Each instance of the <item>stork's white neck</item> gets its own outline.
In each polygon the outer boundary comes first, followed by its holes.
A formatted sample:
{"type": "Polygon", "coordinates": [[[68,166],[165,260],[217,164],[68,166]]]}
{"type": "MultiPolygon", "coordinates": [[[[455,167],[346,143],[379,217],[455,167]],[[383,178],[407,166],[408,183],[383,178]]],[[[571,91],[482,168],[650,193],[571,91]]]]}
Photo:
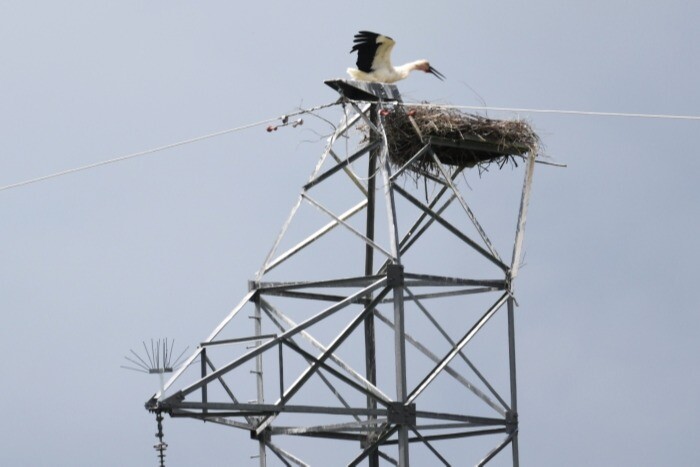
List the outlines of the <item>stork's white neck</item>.
{"type": "Polygon", "coordinates": [[[425,67],[427,62],[424,60],[416,60],[396,67],[394,68],[397,74],[400,75],[400,79],[406,78],[411,71],[417,70],[421,70],[425,67]]]}
{"type": "Polygon", "coordinates": [[[379,68],[369,73],[364,72],[356,69],[350,68],[347,70],[353,79],[364,81],[387,83],[393,83],[405,78],[414,70],[424,70],[428,62],[425,60],[418,60],[395,67],[392,66],[379,68]]]}

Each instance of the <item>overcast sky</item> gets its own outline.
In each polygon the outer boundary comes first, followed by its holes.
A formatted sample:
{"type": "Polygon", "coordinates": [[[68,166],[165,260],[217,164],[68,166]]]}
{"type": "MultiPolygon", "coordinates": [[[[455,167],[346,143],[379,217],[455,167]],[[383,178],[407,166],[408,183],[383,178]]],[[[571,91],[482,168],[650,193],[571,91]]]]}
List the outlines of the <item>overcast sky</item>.
{"type": "MultiPolygon", "coordinates": [[[[251,2],[243,8],[231,2],[139,1],[3,1],[0,6],[0,187],[266,119],[337,99],[324,80],[344,76],[354,32],[366,28],[395,38],[394,63],[426,58],[448,78],[446,82],[418,73],[398,85],[406,100],[463,105],[700,116],[700,3],[693,1],[531,1],[369,2],[251,2]]],[[[0,192],[0,344],[2,465],[155,466],[155,418],[142,407],[157,387],[158,379],[122,369],[123,356],[154,336],[175,338],[177,349],[194,348],[241,299],[320,154],[325,123],[308,119],[303,127],[267,133],[262,126],[138,158],[0,192]]],[[[526,263],[517,282],[517,339],[521,466],[700,466],[696,421],[700,418],[700,312],[695,277],[700,259],[698,121],[488,111],[493,118],[526,117],[543,139],[546,156],[568,168],[537,167],[525,241],[526,263]]],[[[194,421],[165,419],[169,466],[256,465],[256,448],[244,432],[194,421]]],[[[336,122],[342,114],[337,110],[324,114],[336,122]]],[[[493,465],[509,465],[506,454],[493,465]]]]}

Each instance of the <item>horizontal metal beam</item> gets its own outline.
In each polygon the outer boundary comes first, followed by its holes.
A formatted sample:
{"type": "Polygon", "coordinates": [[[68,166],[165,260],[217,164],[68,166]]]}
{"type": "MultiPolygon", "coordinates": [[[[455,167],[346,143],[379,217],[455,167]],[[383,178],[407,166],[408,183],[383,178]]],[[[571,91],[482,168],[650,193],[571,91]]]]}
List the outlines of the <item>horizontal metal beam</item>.
{"type": "Polygon", "coordinates": [[[374,425],[378,426],[387,423],[386,419],[375,419],[360,420],[352,422],[305,427],[301,426],[289,426],[285,427],[279,426],[275,427],[271,427],[271,434],[298,434],[300,433],[324,431],[331,432],[335,431],[342,432],[354,431],[359,432],[375,431],[373,427],[374,425]]]}
{"type": "Polygon", "coordinates": [[[416,413],[416,419],[425,419],[448,420],[460,422],[469,423],[475,426],[502,426],[507,425],[507,421],[503,419],[488,417],[475,416],[440,412],[422,411],[418,410],[416,413]]]}
{"type": "Polygon", "coordinates": [[[404,295],[404,301],[414,301],[426,299],[444,298],[445,297],[468,295],[495,292],[503,290],[502,288],[488,287],[461,289],[450,291],[421,294],[408,295],[404,295]]]}
{"type": "Polygon", "coordinates": [[[404,277],[406,280],[406,285],[419,286],[479,286],[492,287],[504,289],[507,287],[507,282],[504,280],[470,279],[454,277],[420,274],[405,272],[404,277]]]}
{"type": "Polygon", "coordinates": [[[262,282],[258,283],[256,288],[262,293],[266,293],[277,290],[287,290],[303,288],[311,288],[318,287],[322,288],[351,287],[365,287],[385,276],[384,274],[369,276],[357,276],[345,278],[316,281],[275,282],[262,282]]]}
{"type": "Polygon", "coordinates": [[[361,442],[362,440],[366,439],[366,435],[362,434],[349,433],[337,432],[315,431],[309,431],[301,433],[292,433],[287,435],[291,436],[312,437],[312,438],[331,439],[349,441],[361,442]]]}
{"type": "MultiPolygon", "coordinates": [[[[497,429],[492,429],[469,431],[435,435],[425,435],[420,437],[410,437],[408,441],[412,443],[427,441],[435,441],[464,438],[469,437],[490,435],[503,433],[507,432],[505,428],[499,428],[497,429]]],[[[381,444],[385,446],[398,444],[398,440],[389,440],[381,444]]]]}
{"type": "Polygon", "coordinates": [[[229,402],[206,402],[208,403],[181,401],[181,402],[169,404],[174,413],[179,410],[207,410],[213,416],[220,416],[220,412],[234,412],[242,414],[252,412],[262,414],[297,413],[316,414],[339,415],[350,415],[388,417],[388,409],[369,409],[365,407],[354,408],[304,405],[284,404],[235,403],[229,402]]]}
{"type": "Polygon", "coordinates": [[[216,341],[204,342],[200,343],[200,346],[210,346],[240,343],[255,341],[273,338],[277,338],[277,334],[264,334],[262,335],[250,336],[238,338],[228,339],[216,341]]]}
{"type": "MultiPolygon", "coordinates": [[[[193,413],[192,413],[186,417],[188,418],[199,419],[205,421],[231,427],[249,431],[253,428],[253,424],[245,423],[223,417],[209,416],[199,416],[193,413]]],[[[172,416],[177,417],[177,414],[172,416]]]]}
{"type": "MultiPolygon", "coordinates": [[[[274,415],[282,413],[296,413],[330,415],[370,416],[388,418],[390,410],[383,408],[318,406],[306,405],[220,402],[196,402],[180,401],[182,402],[170,404],[168,408],[172,411],[172,415],[204,419],[228,416],[244,416],[254,414],[274,415]],[[207,410],[207,415],[202,415],[203,410],[207,410]]],[[[505,430],[506,421],[502,419],[447,413],[423,411],[416,411],[417,420],[424,419],[449,420],[461,423],[469,423],[472,427],[503,426],[505,430]]],[[[416,426],[420,426],[419,421],[416,426]]]]}
{"type": "MultiPolygon", "coordinates": [[[[335,295],[315,293],[302,292],[282,290],[275,290],[264,295],[269,296],[273,296],[290,298],[304,300],[313,300],[331,302],[337,302],[343,299],[344,297],[339,295],[335,295]]],[[[362,304],[367,301],[359,297],[354,303],[362,304]]]]}
{"type": "MultiPolygon", "coordinates": [[[[418,299],[430,299],[486,293],[495,292],[505,290],[501,287],[480,287],[476,288],[467,288],[449,291],[420,294],[414,294],[413,296],[403,295],[404,300],[414,301],[418,299]]],[[[284,297],[303,300],[313,300],[331,302],[336,302],[344,298],[343,296],[326,294],[284,291],[276,291],[265,295],[284,297]]],[[[393,297],[382,299],[379,304],[393,303],[393,297]]],[[[361,304],[366,303],[366,299],[359,299],[354,303],[361,304]]]]}

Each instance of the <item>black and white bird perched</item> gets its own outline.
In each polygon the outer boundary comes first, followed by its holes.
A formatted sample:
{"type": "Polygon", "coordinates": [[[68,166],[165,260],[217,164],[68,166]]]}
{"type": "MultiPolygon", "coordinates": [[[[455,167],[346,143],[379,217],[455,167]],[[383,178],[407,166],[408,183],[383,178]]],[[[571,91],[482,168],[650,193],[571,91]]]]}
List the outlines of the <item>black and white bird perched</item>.
{"type": "Polygon", "coordinates": [[[391,63],[390,54],[396,42],[390,37],[367,31],[360,31],[354,38],[354,46],[349,53],[357,51],[357,69],[348,68],[347,72],[354,80],[385,83],[393,83],[407,77],[412,70],[420,70],[434,75],[441,80],[446,77],[432,67],[427,60],[419,60],[395,67],[391,63]]]}

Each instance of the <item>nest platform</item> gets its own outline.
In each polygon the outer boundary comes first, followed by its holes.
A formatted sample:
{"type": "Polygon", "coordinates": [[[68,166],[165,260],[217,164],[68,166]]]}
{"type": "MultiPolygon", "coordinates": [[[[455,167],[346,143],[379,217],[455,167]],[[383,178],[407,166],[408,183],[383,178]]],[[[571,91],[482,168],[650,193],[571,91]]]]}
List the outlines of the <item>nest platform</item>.
{"type": "Polygon", "coordinates": [[[443,164],[465,168],[478,166],[482,168],[495,163],[501,168],[507,162],[537,151],[539,147],[539,138],[527,122],[519,119],[499,120],[462,112],[456,109],[430,105],[400,105],[396,106],[384,116],[384,126],[387,137],[389,156],[393,165],[400,167],[409,164],[408,168],[416,172],[435,173],[438,169],[431,151],[423,149],[429,145],[443,164]],[[424,151],[420,156],[415,157],[420,151],[424,151]]]}

